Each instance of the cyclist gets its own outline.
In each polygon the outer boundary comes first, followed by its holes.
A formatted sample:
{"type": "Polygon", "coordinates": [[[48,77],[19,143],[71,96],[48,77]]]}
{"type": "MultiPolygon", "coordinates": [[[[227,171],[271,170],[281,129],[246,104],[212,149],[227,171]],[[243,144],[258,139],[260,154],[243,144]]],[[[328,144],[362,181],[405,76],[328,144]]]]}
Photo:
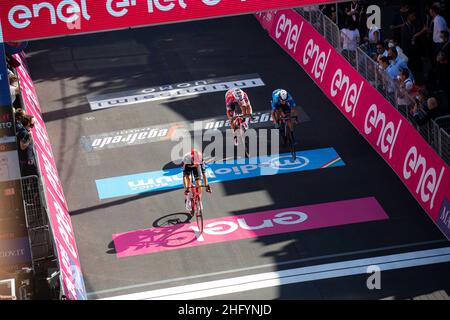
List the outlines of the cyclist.
{"type": "MultiPolygon", "coordinates": [[[[190,212],[190,204],[188,203],[190,187],[192,186],[191,173],[194,175],[196,185],[201,185],[201,179],[203,178],[204,185],[208,193],[212,192],[211,188],[208,183],[208,180],[206,174],[206,169],[205,164],[202,157],[202,154],[195,149],[190,150],[192,151],[183,156],[182,164],[183,176],[183,180],[186,209],[190,212]]],[[[199,193],[201,194],[203,188],[199,188],[199,193]]]]}
{"type": "Polygon", "coordinates": [[[232,88],[227,91],[225,95],[226,107],[226,113],[232,129],[234,135],[233,139],[236,146],[238,145],[238,140],[236,134],[236,129],[235,120],[232,120],[233,116],[235,116],[236,111],[236,107],[239,106],[241,110],[242,115],[252,115],[252,107],[249,99],[247,94],[243,90],[239,88],[232,88]]]}
{"type": "MultiPolygon", "coordinates": [[[[289,117],[290,114],[297,115],[297,112],[295,108],[296,104],[291,95],[286,90],[282,89],[275,89],[272,94],[272,115],[273,121],[275,128],[279,129],[281,124],[280,117],[289,117]]],[[[293,124],[291,119],[289,118],[288,125],[290,129],[292,141],[294,145],[297,144],[294,137],[293,132],[293,124]]]]}

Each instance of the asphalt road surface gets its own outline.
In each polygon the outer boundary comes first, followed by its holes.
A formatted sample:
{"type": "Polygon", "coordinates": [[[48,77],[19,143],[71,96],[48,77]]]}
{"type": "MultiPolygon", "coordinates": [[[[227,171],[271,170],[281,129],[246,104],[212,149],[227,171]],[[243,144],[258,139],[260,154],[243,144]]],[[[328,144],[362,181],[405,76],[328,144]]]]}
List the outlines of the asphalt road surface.
{"type": "MultiPolygon", "coordinates": [[[[449,244],[389,167],[328,100],[296,63],[271,40],[252,15],[46,40],[31,43],[28,50],[28,61],[37,90],[72,219],[89,299],[111,298],[250,299],[394,299],[447,298],[450,291],[449,244]],[[221,119],[225,116],[224,90],[216,89],[192,95],[166,96],[168,88],[162,88],[161,100],[150,97],[133,104],[121,104],[119,99],[146,88],[161,91],[160,85],[204,83],[204,79],[219,82],[249,79],[246,75],[255,75],[263,83],[245,89],[249,95],[255,112],[268,112],[271,91],[280,86],[290,91],[300,107],[301,121],[296,127],[297,151],[312,150],[321,157],[323,148],[333,148],[344,163],[338,166],[213,183],[213,194],[204,196],[205,220],[226,218],[302,206],[319,205],[318,223],[303,230],[253,236],[233,241],[225,236],[221,242],[154,252],[144,252],[146,247],[152,247],[151,239],[146,239],[135,255],[119,258],[112,238],[113,234],[152,228],[167,217],[184,217],[183,194],[180,188],[100,198],[96,180],[175,168],[170,153],[176,142],[165,139],[116,144],[110,141],[101,148],[91,148],[95,140],[121,132],[124,137],[143,128],[167,128],[201,119],[221,119]],[[375,220],[372,206],[360,207],[354,215],[326,225],[340,211],[332,203],[363,198],[375,199],[386,216],[375,220]],[[388,266],[380,275],[379,289],[368,290],[367,282],[372,273],[366,273],[371,265],[388,266]],[[89,102],[100,96],[117,100],[107,108],[92,110],[89,102]],[[365,221],[351,222],[352,218],[365,216],[365,221]]],[[[271,127],[269,122],[258,124],[258,130],[271,127]]]]}

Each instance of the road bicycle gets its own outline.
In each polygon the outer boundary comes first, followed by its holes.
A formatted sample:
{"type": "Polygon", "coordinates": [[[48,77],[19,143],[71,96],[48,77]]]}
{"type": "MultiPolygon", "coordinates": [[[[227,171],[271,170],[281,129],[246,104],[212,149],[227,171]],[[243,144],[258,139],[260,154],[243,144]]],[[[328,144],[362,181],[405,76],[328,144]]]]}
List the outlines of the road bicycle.
{"type": "MultiPolygon", "coordinates": [[[[190,213],[191,217],[195,217],[199,232],[201,234],[203,230],[203,208],[202,197],[200,192],[200,188],[205,188],[208,186],[200,185],[194,185],[194,181],[192,184],[190,188],[190,194],[189,198],[190,204],[190,213]]],[[[191,181],[193,181],[192,177],[192,174],[191,177],[191,181]]]]}
{"type": "Polygon", "coordinates": [[[241,140],[244,146],[245,150],[245,154],[246,158],[249,158],[250,156],[249,150],[249,146],[245,138],[245,134],[248,129],[248,124],[245,118],[249,118],[253,120],[253,119],[252,115],[248,115],[238,114],[234,116],[233,116],[231,120],[232,121],[234,121],[235,126],[239,127],[240,136],[240,140],[241,140]]]}
{"type": "Polygon", "coordinates": [[[279,130],[280,130],[280,135],[282,136],[284,144],[287,145],[291,153],[292,157],[295,162],[296,158],[296,153],[293,138],[292,140],[293,135],[293,131],[291,135],[291,130],[288,124],[288,120],[295,121],[292,123],[296,124],[298,119],[298,117],[297,116],[293,116],[290,114],[287,116],[283,117],[281,116],[279,120],[281,122],[279,130]]]}

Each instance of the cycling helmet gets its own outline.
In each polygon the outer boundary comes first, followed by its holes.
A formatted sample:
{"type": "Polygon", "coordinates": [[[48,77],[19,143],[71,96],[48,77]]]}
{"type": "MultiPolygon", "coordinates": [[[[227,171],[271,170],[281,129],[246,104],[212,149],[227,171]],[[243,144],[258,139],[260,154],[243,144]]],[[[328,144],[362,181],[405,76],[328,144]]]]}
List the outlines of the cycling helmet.
{"type": "Polygon", "coordinates": [[[239,88],[234,88],[232,92],[233,96],[239,103],[243,102],[244,98],[244,92],[239,88]]]}
{"type": "Polygon", "coordinates": [[[197,165],[201,163],[202,161],[202,154],[195,149],[193,148],[190,153],[190,157],[189,155],[190,160],[190,164],[195,165],[197,165]]]}
{"type": "Polygon", "coordinates": [[[281,91],[280,89],[279,96],[281,101],[287,101],[288,97],[288,94],[286,90],[282,89],[281,91]]]}

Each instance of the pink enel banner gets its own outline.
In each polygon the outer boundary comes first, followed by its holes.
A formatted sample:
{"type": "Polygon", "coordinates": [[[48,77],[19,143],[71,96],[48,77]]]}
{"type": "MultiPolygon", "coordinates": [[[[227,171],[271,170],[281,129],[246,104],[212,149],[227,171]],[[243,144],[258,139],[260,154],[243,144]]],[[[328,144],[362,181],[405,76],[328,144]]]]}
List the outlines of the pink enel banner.
{"type": "Polygon", "coordinates": [[[289,208],[235,216],[228,216],[204,221],[204,228],[201,235],[195,221],[188,224],[182,224],[169,227],[153,228],[116,234],[112,236],[117,254],[119,258],[185,248],[208,245],[212,244],[278,234],[335,226],[388,219],[388,216],[374,197],[363,198],[289,208]]]}
{"type": "Polygon", "coordinates": [[[36,120],[35,126],[32,130],[32,134],[37,156],[40,166],[40,173],[45,187],[44,191],[48,207],[48,216],[50,220],[60,266],[62,283],[67,298],[71,300],[82,299],[86,299],[85,289],[74,234],[68,209],[55,162],[50,142],[42,116],[42,112],[38,100],[34,85],[27,69],[25,58],[21,55],[16,54],[15,57],[22,65],[16,69],[19,78],[24,105],[27,113],[34,116],[36,120]]]}
{"type": "Polygon", "coordinates": [[[59,36],[118,29],[166,23],[186,21],[249,13],[284,8],[284,9],[328,2],[327,0],[101,0],[17,0],[11,1],[3,0],[0,9],[0,42],[20,41],[59,36]]]}
{"type": "MultiPolygon", "coordinates": [[[[383,157],[404,183],[430,217],[436,222],[445,196],[450,187],[450,173],[446,164],[426,142],[409,122],[360,74],[350,64],[325,38],[295,10],[282,10],[275,12],[269,33],[272,38],[297,62],[342,113],[357,129],[379,154],[383,157]]],[[[261,21],[261,15],[256,18],[261,21]]]]}

